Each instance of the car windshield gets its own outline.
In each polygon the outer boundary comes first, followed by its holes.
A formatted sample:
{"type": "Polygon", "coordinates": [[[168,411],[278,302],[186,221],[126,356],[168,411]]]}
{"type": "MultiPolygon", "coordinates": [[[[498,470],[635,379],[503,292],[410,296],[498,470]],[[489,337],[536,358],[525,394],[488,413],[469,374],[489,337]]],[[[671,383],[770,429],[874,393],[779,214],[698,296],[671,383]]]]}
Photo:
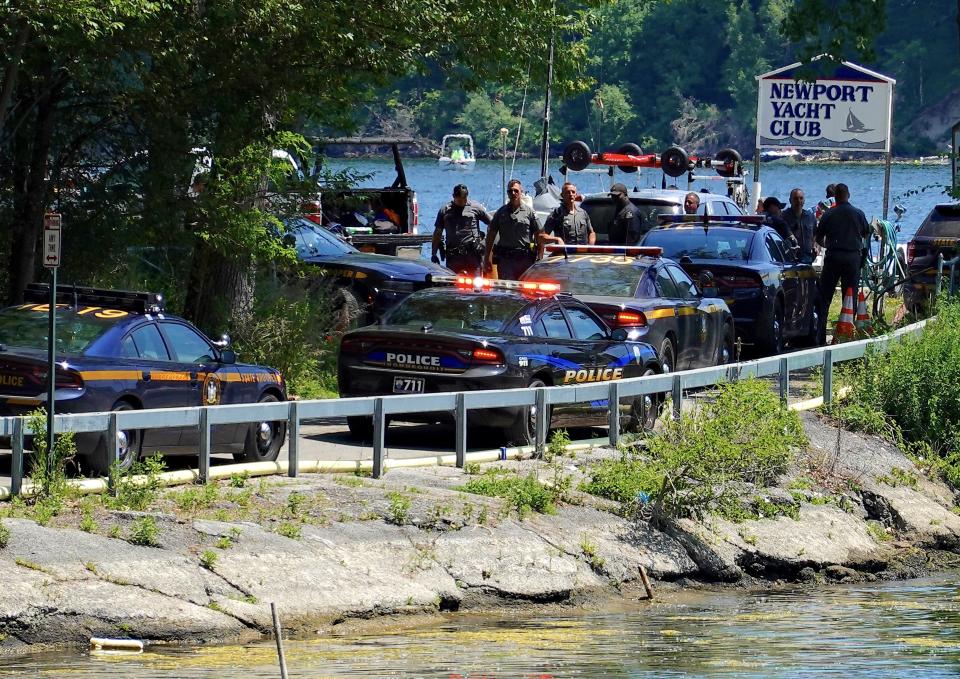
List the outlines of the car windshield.
{"type": "Polygon", "coordinates": [[[940,205],[935,207],[921,225],[917,233],[918,236],[938,238],[960,238],[960,205],[940,205]]]}
{"type": "Polygon", "coordinates": [[[578,294],[623,297],[641,297],[656,296],[656,291],[647,275],[648,266],[635,258],[612,255],[574,255],[566,259],[558,256],[549,258],[533,266],[524,273],[522,280],[556,283],[562,290],[578,294]],[[638,281],[640,289],[638,293],[638,281]]]}
{"type": "MultiPolygon", "coordinates": [[[[78,310],[58,305],[56,316],[56,349],[58,353],[82,353],[95,340],[113,325],[117,319],[129,316],[128,312],[94,307],[87,308],[98,310],[78,315],[78,310]]],[[[30,304],[0,310],[0,343],[8,348],[21,348],[47,351],[48,345],[48,306],[41,304],[30,304]]]]}
{"type": "Polygon", "coordinates": [[[299,220],[292,225],[288,225],[288,229],[284,236],[284,242],[295,247],[299,258],[303,259],[315,256],[338,256],[358,252],[354,247],[340,239],[329,231],[306,220],[299,220]]]}
{"type": "Polygon", "coordinates": [[[385,325],[413,326],[419,329],[428,325],[435,330],[467,331],[493,334],[501,332],[505,326],[528,302],[519,296],[485,293],[460,292],[449,289],[434,289],[415,294],[407,298],[385,318],[385,325]]]}
{"type": "Polygon", "coordinates": [[[663,256],[676,260],[686,257],[693,259],[709,259],[748,260],[755,232],[742,229],[704,229],[700,227],[673,227],[659,229],[649,232],[643,241],[643,246],[654,246],[663,248],[663,256]]]}

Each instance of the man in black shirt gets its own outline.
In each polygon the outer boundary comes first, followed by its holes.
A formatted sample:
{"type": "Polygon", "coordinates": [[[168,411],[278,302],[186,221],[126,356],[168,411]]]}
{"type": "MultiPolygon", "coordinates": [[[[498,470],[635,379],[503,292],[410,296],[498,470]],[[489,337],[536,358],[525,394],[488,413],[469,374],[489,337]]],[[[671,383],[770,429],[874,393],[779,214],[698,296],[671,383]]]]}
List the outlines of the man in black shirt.
{"type": "Polygon", "coordinates": [[[523,188],[519,180],[512,178],[508,184],[508,202],[497,210],[488,229],[486,238],[485,273],[492,272],[495,255],[499,279],[516,280],[534,261],[536,239],[541,230],[534,211],[522,202],[523,188]],[[495,241],[499,234],[499,241],[495,241]]]}
{"type": "Polygon", "coordinates": [[[596,237],[588,213],[576,204],[577,188],[572,182],[565,182],[561,189],[561,205],[553,210],[546,220],[543,233],[538,236],[541,245],[549,243],[576,245],[595,245],[596,237]]]}
{"type": "Polygon", "coordinates": [[[763,200],[764,216],[764,224],[774,228],[783,240],[788,248],[792,247],[796,245],[796,240],[791,233],[787,223],[782,215],[782,209],[786,206],[774,196],[769,196],[763,200]]]}
{"type": "Polygon", "coordinates": [[[621,183],[616,183],[611,186],[610,193],[613,200],[616,213],[611,224],[608,236],[609,243],[615,245],[634,245],[643,234],[641,230],[641,222],[639,212],[629,199],[626,186],[621,183]]]}
{"type": "Polygon", "coordinates": [[[468,189],[466,185],[458,184],[453,188],[453,199],[440,209],[436,219],[432,242],[432,252],[431,261],[439,264],[439,252],[445,240],[446,266],[456,272],[474,276],[481,274],[484,236],[479,227],[480,222],[490,225],[490,219],[482,205],[468,199],[468,189]]]}
{"type": "Polygon", "coordinates": [[[816,219],[812,211],[804,209],[805,198],[804,193],[800,188],[794,188],[790,194],[790,207],[783,211],[782,216],[796,240],[800,248],[800,262],[805,263],[812,263],[815,257],[814,244],[814,234],[816,226],[816,219]]]}
{"type": "Polygon", "coordinates": [[[842,295],[849,289],[854,289],[854,296],[859,289],[862,257],[865,251],[864,239],[869,235],[869,225],[864,213],[849,203],[850,192],[846,184],[836,184],[835,191],[836,205],[825,212],[815,231],[815,242],[826,249],[820,280],[821,309],[820,317],[822,326],[825,327],[829,309],[838,280],[842,286],[842,295]]]}

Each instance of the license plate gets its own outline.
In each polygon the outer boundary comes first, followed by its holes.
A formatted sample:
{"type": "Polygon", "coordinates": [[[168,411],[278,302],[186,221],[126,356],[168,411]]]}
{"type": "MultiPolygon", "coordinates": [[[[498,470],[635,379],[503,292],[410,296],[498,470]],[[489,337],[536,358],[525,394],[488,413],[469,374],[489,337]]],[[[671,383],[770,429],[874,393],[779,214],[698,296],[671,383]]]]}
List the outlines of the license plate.
{"type": "Polygon", "coordinates": [[[395,377],[393,383],[393,393],[423,393],[425,380],[421,378],[395,377]]]}

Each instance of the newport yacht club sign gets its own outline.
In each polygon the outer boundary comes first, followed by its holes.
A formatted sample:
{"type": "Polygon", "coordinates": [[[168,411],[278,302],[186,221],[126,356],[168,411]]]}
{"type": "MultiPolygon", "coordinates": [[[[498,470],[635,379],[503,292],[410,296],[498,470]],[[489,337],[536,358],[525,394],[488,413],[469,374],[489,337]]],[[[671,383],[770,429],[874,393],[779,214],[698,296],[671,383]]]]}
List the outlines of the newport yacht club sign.
{"type": "Polygon", "coordinates": [[[800,79],[803,64],[797,63],[758,76],[759,88],[756,148],[760,149],[786,147],[809,150],[843,150],[888,153],[890,149],[892,97],[895,80],[849,62],[841,62],[833,71],[812,81],[800,79]]]}

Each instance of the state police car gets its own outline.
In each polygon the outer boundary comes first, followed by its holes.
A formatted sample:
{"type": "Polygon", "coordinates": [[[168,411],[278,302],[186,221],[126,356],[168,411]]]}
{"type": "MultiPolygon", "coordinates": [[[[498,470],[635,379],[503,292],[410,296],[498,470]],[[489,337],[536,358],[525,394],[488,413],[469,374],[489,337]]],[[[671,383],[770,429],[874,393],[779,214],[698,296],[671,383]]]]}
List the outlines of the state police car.
{"type": "Polygon", "coordinates": [[[676,262],[661,257],[661,249],[656,247],[616,246],[549,246],[545,249],[553,255],[534,264],[521,278],[550,282],[575,295],[592,309],[612,328],[623,327],[630,331],[630,339],[646,342],[657,348],[665,371],[699,368],[728,363],[734,359],[735,338],[733,317],[724,300],[706,296],[676,262]]]}
{"type": "MultiPolygon", "coordinates": [[[[162,295],[58,285],[56,316],[57,367],[55,373],[55,412],[76,413],[226,404],[286,401],[286,386],[280,372],[268,367],[236,363],[235,352],[223,343],[212,342],[185,320],[164,314],[162,295]]],[[[33,284],[26,290],[26,303],[0,310],[0,416],[20,416],[46,404],[49,287],[33,284]]],[[[212,429],[212,451],[231,453],[240,461],[271,461],[276,459],[285,435],[284,422],[262,422],[254,424],[215,425],[212,429]]],[[[128,466],[143,453],[197,453],[200,433],[196,427],[120,431],[118,436],[122,465],[128,466]]],[[[78,434],[76,440],[83,470],[106,474],[112,462],[113,451],[104,434],[78,434]]]]}
{"type": "MultiPolygon", "coordinates": [[[[434,277],[433,282],[446,285],[413,293],[392,310],[380,324],[348,332],[342,339],[338,365],[339,391],[343,397],[410,393],[519,388],[607,381],[662,372],[655,350],[645,343],[627,341],[625,329],[611,331],[586,305],[567,294],[559,294],[555,285],[533,282],[500,281],[462,277],[434,277]]],[[[504,429],[507,440],[522,445],[533,442],[535,414],[532,407],[469,411],[472,423],[504,429]]],[[[551,426],[601,426],[608,423],[608,403],[602,402],[553,406],[550,416],[551,426]]],[[[622,404],[627,429],[651,428],[660,408],[656,399],[638,397],[622,404]]],[[[372,429],[371,417],[350,417],[347,423],[354,437],[369,440],[372,429]]],[[[413,421],[440,421],[439,415],[402,415],[413,421]]]]}

